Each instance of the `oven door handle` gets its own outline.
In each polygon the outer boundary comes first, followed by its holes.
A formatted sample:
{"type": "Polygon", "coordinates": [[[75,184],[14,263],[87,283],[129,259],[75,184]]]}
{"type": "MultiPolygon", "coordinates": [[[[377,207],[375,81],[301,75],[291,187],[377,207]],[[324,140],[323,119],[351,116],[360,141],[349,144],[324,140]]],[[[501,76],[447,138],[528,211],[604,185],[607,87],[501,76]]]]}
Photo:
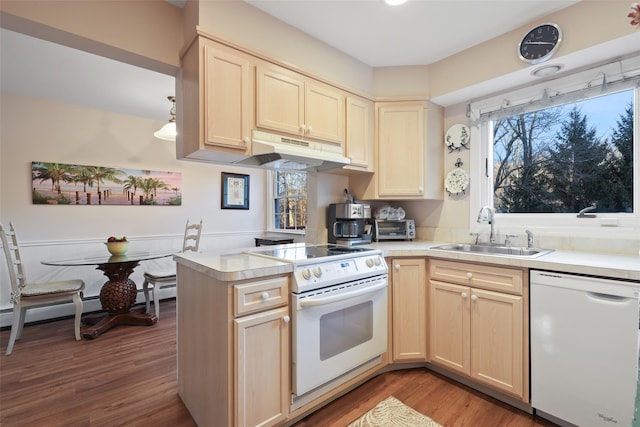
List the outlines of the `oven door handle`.
{"type": "Polygon", "coordinates": [[[362,289],[357,290],[348,292],[340,293],[337,295],[326,297],[316,298],[300,301],[299,304],[300,308],[307,307],[311,307],[324,305],[349,299],[361,296],[372,294],[388,286],[388,284],[385,280],[385,282],[362,289]]]}

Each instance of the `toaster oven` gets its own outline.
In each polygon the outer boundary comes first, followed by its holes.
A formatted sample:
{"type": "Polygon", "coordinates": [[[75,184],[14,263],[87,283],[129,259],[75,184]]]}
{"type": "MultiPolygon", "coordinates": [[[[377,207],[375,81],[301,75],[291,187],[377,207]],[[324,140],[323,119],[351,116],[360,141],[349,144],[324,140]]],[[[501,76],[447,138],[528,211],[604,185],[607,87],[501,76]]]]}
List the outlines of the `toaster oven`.
{"type": "Polygon", "coordinates": [[[374,241],[397,240],[414,240],[416,236],[415,223],[413,219],[391,220],[384,220],[376,219],[374,222],[374,241]]]}

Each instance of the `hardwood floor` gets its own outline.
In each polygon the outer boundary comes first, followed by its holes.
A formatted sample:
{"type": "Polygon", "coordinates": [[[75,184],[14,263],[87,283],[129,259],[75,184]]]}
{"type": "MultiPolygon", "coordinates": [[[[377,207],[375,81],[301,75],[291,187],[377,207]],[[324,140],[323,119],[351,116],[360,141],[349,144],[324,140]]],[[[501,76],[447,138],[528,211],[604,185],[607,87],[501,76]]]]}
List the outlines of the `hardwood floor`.
{"type": "MultiPolygon", "coordinates": [[[[21,340],[17,341],[11,356],[4,356],[9,335],[9,329],[0,331],[0,426],[146,426],[188,427],[196,426],[177,394],[175,318],[176,308],[175,299],[161,302],[161,321],[155,326],[118,326],[94,340],[75,341],[73,337],[73,319],[66,319],[24,327],[21,340]]],[[[417,410],[429,416],[444,426],[467,426],[482,427],[511,426],[515,427],[552,425],[423,369],[414,369],[387,373],[375,378],[343,397],[297,423],[296,427],[346,426],[387,396],[392,395],[417,410]]]]}

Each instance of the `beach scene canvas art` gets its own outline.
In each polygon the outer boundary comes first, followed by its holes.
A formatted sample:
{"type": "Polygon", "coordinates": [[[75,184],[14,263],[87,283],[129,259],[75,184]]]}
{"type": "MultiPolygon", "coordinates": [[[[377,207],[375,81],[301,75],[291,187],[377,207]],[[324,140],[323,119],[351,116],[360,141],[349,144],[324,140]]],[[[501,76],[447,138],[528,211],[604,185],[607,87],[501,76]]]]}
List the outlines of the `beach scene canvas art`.
{"type": "Polygon", "coordinates": [[[182,201],[181,184],[181,173],[96,166],[41,162],[31,162],[33,204],[74,205],[143,205],[180,206],[182,201]]]}

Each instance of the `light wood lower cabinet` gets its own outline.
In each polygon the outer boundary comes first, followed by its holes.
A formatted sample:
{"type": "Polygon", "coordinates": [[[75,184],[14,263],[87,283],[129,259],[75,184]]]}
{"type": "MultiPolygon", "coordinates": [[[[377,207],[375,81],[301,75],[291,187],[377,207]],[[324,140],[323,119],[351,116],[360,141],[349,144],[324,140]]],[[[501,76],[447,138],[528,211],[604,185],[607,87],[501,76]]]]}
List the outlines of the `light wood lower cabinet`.
{"type": "Polygon", "coordinates": [[[241,427],[282,425],[289,415],[290,399],[290,330],[288,300],[288,276],[274,276],[245,282],[224,282],[178,263],[177,268],[177,302],[178,394],[199,426],[241,427]]]}
{"type": "Polygon", "coordinates": [[[429,298],[430,330],[430,358],[433,363],[527,402],[528,396],[528,315],[526,296],[526,276],[522,270],[436,260],[430,262],[429,298]],[[505,289],[506,283],[518,284],[510,294],[489,289],[505,289]],[[474,280],[483,284],[485,289],[478,288],[474,280]]]}
{"type": "Polygon", "coordinates": [[[426,258],[395,258],[388,261],[391,267],[391,323],[390,330],[392,331],[391,350],[393,362],[420,361],[427,361],[427,299],[426,258]]]}
{"type": "Polygon", "coordinates": [[[288,413],[289,397],[289,338],[288,307],[281,308],[239,318],[234,320],[235,356],[234,382],[236,386],[236,403],[235,412],[236,426],[263,426],[274,425],[284,420],[288,413]]]}

